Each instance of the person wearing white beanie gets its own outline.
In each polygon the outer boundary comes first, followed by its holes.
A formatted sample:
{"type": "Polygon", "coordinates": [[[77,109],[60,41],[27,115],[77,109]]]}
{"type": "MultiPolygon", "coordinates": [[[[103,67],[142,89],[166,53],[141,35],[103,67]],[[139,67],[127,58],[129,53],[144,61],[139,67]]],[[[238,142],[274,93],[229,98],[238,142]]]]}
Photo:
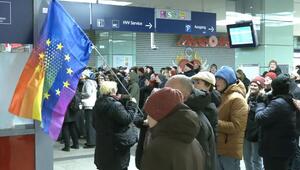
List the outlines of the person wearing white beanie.
{"type": "Polygon", "coordinates": [[[208,91],[212,91],[215,85],[216,81],[215,76],[211,73],[207,71],[201,71],[203,72],[199,72],[190,78],[193,80],[194,86],[195,88],[208,91]]]}
{"type": "Polygon", "coordinates": [[[214,74],[211,73],[207,71],[202,71],[200,72],[199,72],[195,75],[191,77],[194,87],[197,89],[208,92],[208,97],[212,99],[211,100],[209,104],[204,108],[203,112],[209,121],[213,129],[214,133],[215,137],[216,136],[216,132],[218,120],[217,105],[214,101],[215,100],[221,100],[219,99],[214,99],[220,97],[219,91],[218,93],[214,88],[216,81],[214,74]]]}

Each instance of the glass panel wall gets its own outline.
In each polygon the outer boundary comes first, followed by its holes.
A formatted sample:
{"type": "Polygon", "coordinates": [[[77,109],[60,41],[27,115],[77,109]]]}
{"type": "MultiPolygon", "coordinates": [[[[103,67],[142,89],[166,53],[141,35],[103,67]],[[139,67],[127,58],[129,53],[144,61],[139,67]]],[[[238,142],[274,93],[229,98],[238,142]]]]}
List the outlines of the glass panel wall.
{"type": "Polygon", "coordinates": [[[130,67],[136,64],[136,33],[132,32],[110,32],[96,31],[91,34],[91,33],[88,34],[90,38],[91,38],[103,57],[103,58],[98,55],[95,51],[92,55],[92,58],[90,64],[92,66],[99,67],[103,67],[103,65],[107,64],[110,66],[117,67],[121,66],[126,67],[130,67]],[[106,63],[105,64],[103,60],[104,59],[106,63]]]}
{"type": "Polygon", "coordinates": [[[9,134],[12,130],[16,130],[34,129],[33,121],[28,119],[23,119],[15,116],[9,113],[8,108],[17,83],[20,75],[27,60],[32,50],[32,45],[20,44],[11,44],[5,43],[0,45],[0,56],[1,60],[0,65],[1,70],[0,75],[0,92],[1,96],[0,101],[1,104],[0,109],[0,121],[1,119],[0,128],[0,136],[4,136],[9,134]]]}

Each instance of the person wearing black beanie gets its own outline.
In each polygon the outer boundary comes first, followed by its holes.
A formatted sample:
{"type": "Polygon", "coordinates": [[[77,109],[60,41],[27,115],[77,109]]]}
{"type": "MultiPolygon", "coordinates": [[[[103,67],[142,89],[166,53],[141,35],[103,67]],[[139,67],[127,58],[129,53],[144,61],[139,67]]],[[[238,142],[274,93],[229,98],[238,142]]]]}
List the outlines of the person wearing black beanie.
{"type": "Polygon", "coordinates": [[[290,80],[288,75],[280,74],[277,78],[273,80],[271,85],[273,90],[272,92],[273,96],[269,104],[266,105],[263,101],[258,103],[257,104],[255,119],[258,123],[261,129],[261,133],[259,141],[259,154],[263,157],[263,161],[265,170],[288,170],[290,160],[295,153],[296,139],[296,108],[293,102],[291,94],[289,94],[290,80]]]}
{"type": "Polygon", "coordinates": [[[272,92],[273,96],[282,95],[287,95],[289,93],[289,89],[291,82],[289,76],[288,76],[284,74],[280,74],[278,77],[273,80],[271,84],[272,90],[272,92]]]}

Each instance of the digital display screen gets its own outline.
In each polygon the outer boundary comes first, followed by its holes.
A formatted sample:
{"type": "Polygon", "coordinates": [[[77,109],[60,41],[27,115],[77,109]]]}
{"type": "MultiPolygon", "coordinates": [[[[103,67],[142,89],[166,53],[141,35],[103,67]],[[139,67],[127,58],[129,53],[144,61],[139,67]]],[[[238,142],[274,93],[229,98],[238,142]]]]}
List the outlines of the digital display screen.
{"type": "Polygon", "coordinates": [[[253,44],[254,43],[252,35],[251,27],[249,26],[245,26],[241,27],[231,28],[229,29],[230,33],[231,44],[234,45],[251,44],[253,44]]]}
{"type": "Polygon", "coordinates": [[[254,47],[258,46],[258,41],[255,27],[254,26],[252,21],[246,21],[248,22],[244,22],[228,25],[227,24],[227,29],[230,46],[230,48],[237,48],[250,47],[254,47]]]}

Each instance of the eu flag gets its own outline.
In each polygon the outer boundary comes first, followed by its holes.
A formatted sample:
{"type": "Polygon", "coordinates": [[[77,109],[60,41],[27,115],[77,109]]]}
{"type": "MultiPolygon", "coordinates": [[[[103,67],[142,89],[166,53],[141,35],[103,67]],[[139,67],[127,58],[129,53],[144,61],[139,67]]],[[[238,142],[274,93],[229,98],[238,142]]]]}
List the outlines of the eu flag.
{"type": "Polygon", "coordinates": [[[81,74],[88,62],[92,47],[92,43],[79,26],[65,10],[57,0],[52,0],[45,23],[44,23],[38,43],[34,48],[25,66],[18,83],[9,109],[10,112],[18,116],[42,121],[42,129],[53,139],[57,139],[61,129],[67,107],[75,94],[78,82],[81,74]]]}

